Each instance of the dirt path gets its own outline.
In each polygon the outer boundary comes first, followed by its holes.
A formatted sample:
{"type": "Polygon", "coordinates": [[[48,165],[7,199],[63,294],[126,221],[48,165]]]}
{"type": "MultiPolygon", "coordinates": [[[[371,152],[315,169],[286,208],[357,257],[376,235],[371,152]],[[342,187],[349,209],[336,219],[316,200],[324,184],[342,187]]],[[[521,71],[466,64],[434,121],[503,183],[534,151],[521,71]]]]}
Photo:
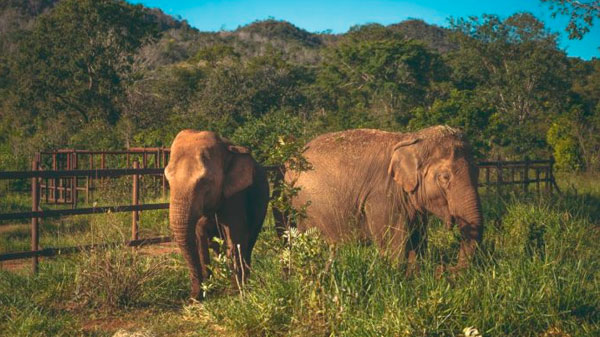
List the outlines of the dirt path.
{"type": "MultiPolygon", "coordinates": [[[[175,253],[179,253],[178,249],[174,243],[170,242],[171,243],[163,243],[152,245],[145,246],[138,248],[138,252],[142,255],[151,256],[156,256],[166,254],[175,253]]],[[[0,261],[0,270],[5,270],[13,272],[23,272],[31,270],[31,259],[28,258],[24,259],[4,261],[0,261]]],[[[40,258],[39,261],[50,260],[50,261],[55,258],[40,258]]],[[[24,226],[20,225],[14,225],[17,229],[21,229],[24,226]]],[[[4,226],[0,228],[1,230],[4,226]]]]}
{"type": "Polygon", "coordinates": [[[23,230],[27,228],[28,224],[4,224],[0,225],[0,235],[7,233],[16,231],[23,230]]]}

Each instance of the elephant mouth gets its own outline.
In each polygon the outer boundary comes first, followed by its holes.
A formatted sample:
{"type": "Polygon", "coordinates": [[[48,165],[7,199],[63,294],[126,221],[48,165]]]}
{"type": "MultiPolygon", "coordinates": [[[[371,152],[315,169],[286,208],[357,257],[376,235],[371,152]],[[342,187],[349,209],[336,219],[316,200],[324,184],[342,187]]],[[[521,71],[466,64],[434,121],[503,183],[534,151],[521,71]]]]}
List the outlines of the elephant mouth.
{"type": "Polygon", "coordinates": [[[474,226],[479,226],[481,222],[475,221],[468,221],[462,217],[449,215],[449,216],[444,219],[444,223],[447,230],[451,230],[457,225],[461,228],[465,226],[471,225],[474,226]]]}

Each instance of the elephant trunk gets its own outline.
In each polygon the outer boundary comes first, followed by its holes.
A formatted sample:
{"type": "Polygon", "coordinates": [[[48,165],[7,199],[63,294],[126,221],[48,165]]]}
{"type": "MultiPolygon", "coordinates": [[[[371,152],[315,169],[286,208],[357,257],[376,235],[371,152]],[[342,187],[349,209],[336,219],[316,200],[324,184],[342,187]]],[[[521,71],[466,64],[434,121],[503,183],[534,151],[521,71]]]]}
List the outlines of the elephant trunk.
{"type": "Polygon", "coordinates": [[[458,217],[465,223],[470,227],[473,232],[468,236],[470,237],[477,240],[477,241],[481,240],[482,216],[481,208],[481,204],[478,196],[476,190],[467,196],[463,199],[461,207],[462,211],[458,213],[458,217]]]}
{"type": "Polygon", "coordinates": [[[461,232],[462,238],[457,268],[463,268],[468,265],[474,253],[478,243],[481,242],[483,233],[483,221],[480,198],[477,192],[476,185],[470,185],[460,190],[464,192],[459,194],[455,200],[459,200],[458,204],[455,208],[454,216],[461,232]]]}
{"type": "Polygon", "coordinates": [[[187,200],[172,198],[169,207],[169,216],[171,229],[175,240],[189,268],[192,288],[192,297],[197,297],[200,292],[200,285],[203,280],[198,253],[198,244],[196,238],[196,228],[195,224],[198,220],[198,216],[192,212],[190,205],[191,203],[187,200]]]}

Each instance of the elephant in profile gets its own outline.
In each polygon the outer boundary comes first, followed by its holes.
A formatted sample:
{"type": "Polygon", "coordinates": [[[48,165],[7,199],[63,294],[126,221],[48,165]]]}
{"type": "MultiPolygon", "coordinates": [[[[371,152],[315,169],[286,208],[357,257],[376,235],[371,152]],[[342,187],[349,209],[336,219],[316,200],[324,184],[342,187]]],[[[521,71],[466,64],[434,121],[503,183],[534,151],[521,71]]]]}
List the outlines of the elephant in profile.
{"type": "Polygon", "coordinates": [[[201,284],[209,275],[209,242],[212,237],[222,235],[227,244],[228,254],[232,259],[234,268],[239,278],[247,277],[251,260],[251,253],[263,223],[269,198],[269,187],[265,170],[252,157],[247,148],[235,145],[212,132],[204,131],[182,130],[175,138],[171,146],[170,160],[164,172],[170,186],[169,221],[174,238],[190,270],[191,286],[191,298],[201,299],[201,284]]]}
{"type": "MultiPolygon", "coordinates": [[[[297,224],[300,230],[316,226],[331,243],[350,238],[368,240],[376,243],[382,252],[396,260],[409,261],[409,267],[415,265],[416,257],[423,251],[426,241],[426,217],[430,213],[442,219],[448,227],[457,224],[462,236],[457,266],[450,268],[455,270],[467,267],[483,233],[481,205],[477,189],[478,171],[473,161],[471,148],[460,131],[446,126],[435,126],[413,133],[397,133],[366,129],[349,130],[321,135],[308,143],[303,154],[313,169],[301,172],[287,170],[284,177],[285,182],[301,189],[291,202],[294,207],[299,208],[309,203],[306,209],[306,217],[297,224]]],[[[281,230],[282,217],[275,212],[278,221],[281,230]]]]}

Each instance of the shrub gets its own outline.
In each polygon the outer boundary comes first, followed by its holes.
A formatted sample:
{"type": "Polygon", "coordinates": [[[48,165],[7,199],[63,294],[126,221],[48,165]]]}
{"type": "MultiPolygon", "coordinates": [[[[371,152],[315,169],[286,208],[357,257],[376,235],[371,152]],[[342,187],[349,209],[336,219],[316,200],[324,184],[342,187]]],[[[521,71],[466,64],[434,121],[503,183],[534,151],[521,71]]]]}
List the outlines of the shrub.
{"type": "Polygon", "coordinates": [[[580,170],[584,168],[583,161],[577,141],[572,134],[571,128],[578,126],[573,125],[568,119],[564,118],[554,123],[550,127],[547,133],[547,141],[553,149],[554,157],[556,161],[556,168],[564,170],[580,170]]]}
{"type": "Polygon", "coordinates": [[[101,250],[95,250],[82,254],[80,262],[76,268],[73,302],[77,307],[96,309],[111,309],[124,308],[146,304],[155,304],[156,300],[168,302],[174,300],[162,298],[156,294],[171,293],[180,293],[174,299],[181,298],[182,286],[178,285],[176,289],[160,289],[164,287],[173,287],[172,277],[177,274],[178,267],[169,256],[144,257],[138,252],[127,247],[117,247],[113,249],[101,250]]]}

